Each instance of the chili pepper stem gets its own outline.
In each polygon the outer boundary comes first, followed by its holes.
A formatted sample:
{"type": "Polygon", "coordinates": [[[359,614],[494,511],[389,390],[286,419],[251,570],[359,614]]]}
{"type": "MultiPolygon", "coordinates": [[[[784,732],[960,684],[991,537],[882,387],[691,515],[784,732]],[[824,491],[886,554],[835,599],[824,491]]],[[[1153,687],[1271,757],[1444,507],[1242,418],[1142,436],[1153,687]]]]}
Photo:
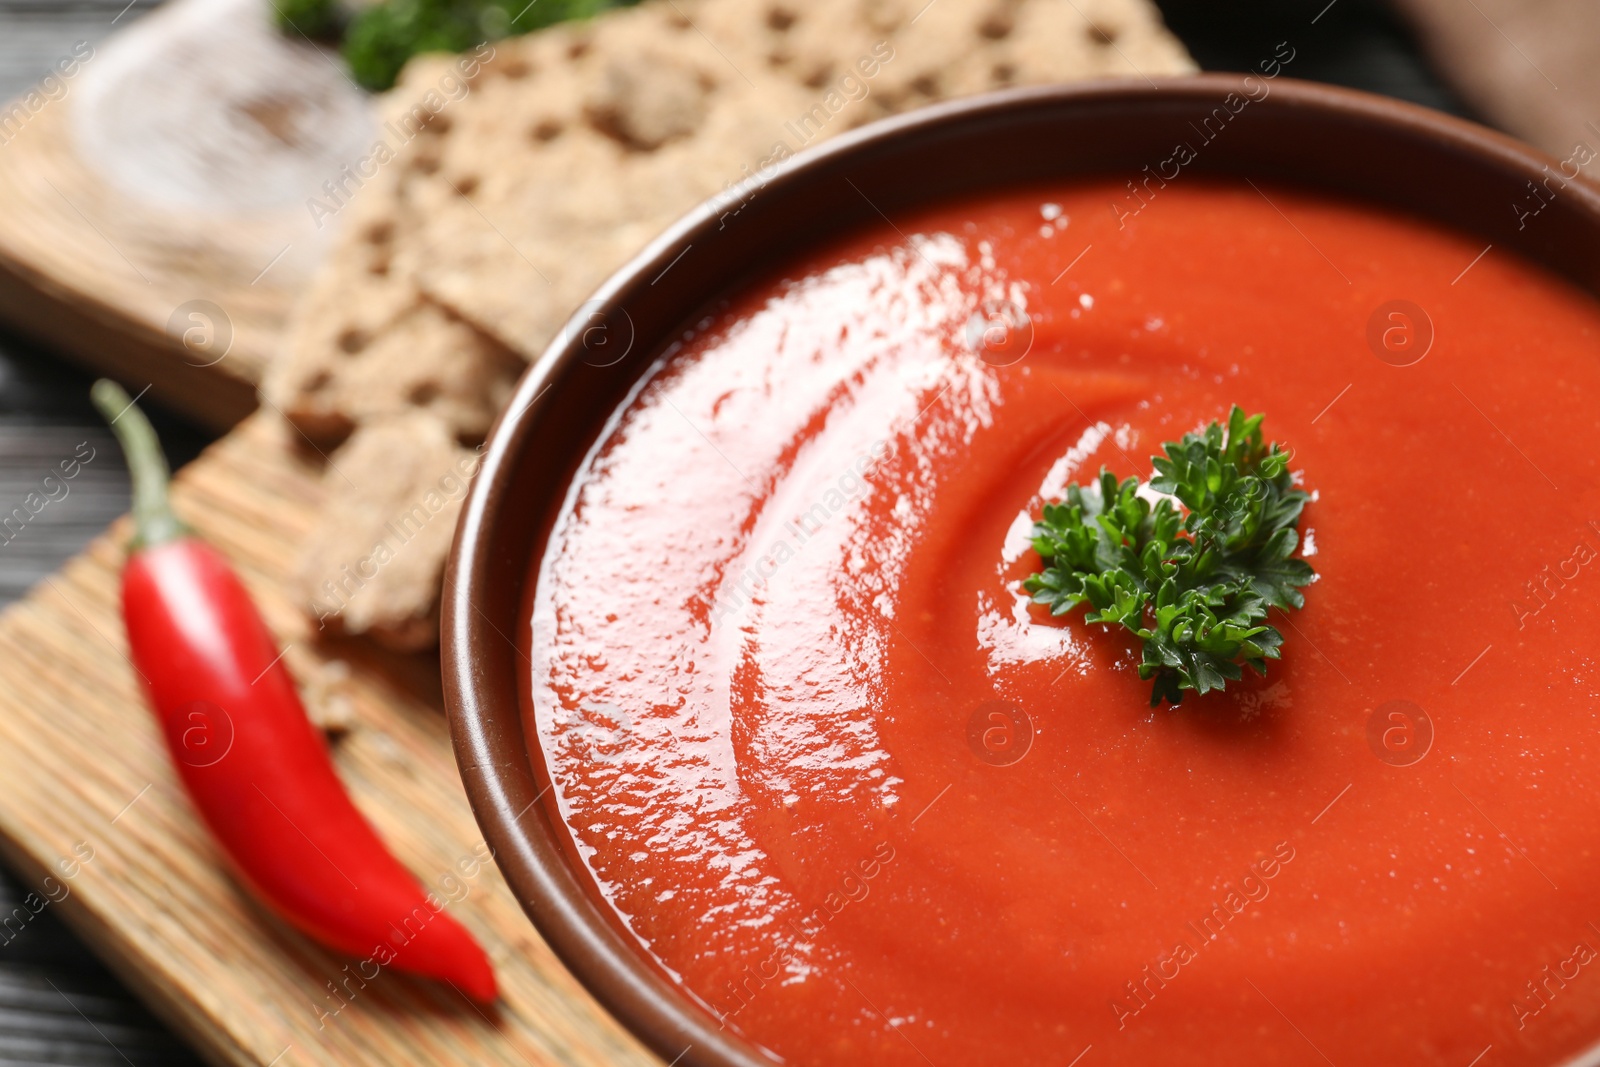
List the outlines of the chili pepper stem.
{"type": "Polygon", "coordinates": [[[90,393],[93,404],[106,420],[123,450],[132,481],[132,512],[135,529],[134,548],[146,548],[172,541],[188,532],[171,508],[168,496],[170,470],[155,431],[144,414],[119,384],[107,379],[99,379],[92,385],[90,393]]]}

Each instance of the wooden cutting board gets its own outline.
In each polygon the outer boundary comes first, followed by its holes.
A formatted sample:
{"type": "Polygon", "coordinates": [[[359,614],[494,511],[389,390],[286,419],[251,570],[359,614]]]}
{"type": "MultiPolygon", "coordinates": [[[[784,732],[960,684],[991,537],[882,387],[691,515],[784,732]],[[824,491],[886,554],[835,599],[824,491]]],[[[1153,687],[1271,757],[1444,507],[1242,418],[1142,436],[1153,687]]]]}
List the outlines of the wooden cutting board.
{"type": "Polygon", "coordinates": [[[43,57],[51,71],[0,109],[0,320],[101,373],[107,373],[220,433],[256,407],[255,390],[297,299],[321,260],[338,219],[318,225],[306,202],[369,146],[378,120],[372,99],[356,87],[334,55],[273,25],[272,0],[173,0],[109,38],[43,57]]]}
{"type": "Polygon", "coordinates": [[[353,729],[333,747],[338,767],[356,802],[399,856],[427,886],[461,898],[449,908],[485,944],[502,982],[502,1000],[483,1012],[450,988],[387,971],[368,981],[255,907],[231,878],[180,788],[130,662],[118,607],[118,577],[130,528],[124,519],[0,619],[0,848],[41,894],[152,1007],[214,1063],[233,1065],[640,1065],[658,1063],[584,992],[534,931],[493,864],[478,861],[483,847],[452,758],[433,659],[390,658],[360,642],[319,643],[299,609],[282,594],[296,543],[313,519],[323,489],[316,465],[294,451],[293,430],[272,413],[254,415],[178,475],[173,501],[181,516],[234,563],[282,645],[298,679],[312,683],[314,702],[341,701],[353,714],[353,729]]]}

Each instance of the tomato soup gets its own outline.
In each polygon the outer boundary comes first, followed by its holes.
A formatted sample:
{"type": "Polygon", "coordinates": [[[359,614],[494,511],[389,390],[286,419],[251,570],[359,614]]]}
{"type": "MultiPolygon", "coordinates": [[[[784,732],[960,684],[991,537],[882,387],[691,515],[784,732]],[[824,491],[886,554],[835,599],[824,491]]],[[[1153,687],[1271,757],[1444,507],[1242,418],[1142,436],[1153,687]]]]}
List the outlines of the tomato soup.
{"type": "Polygon", "coordinates": [[[539,557],[523,641],[531,664],[526,713],[554,786],[550,795],[596,888],[645,955],[722,1024],[791,1063],[810,1065],[1415,1064],[1555,1064],[1600,1041],[1600,448],[1600,305],[1565,282],[1478,240],[1379,209],[1274,186],[1183,180],[1132,213],[1120,183],[1078,183],[986,195],[865,227],[719,304],[655,362],[582,461],[539,557]],[[1262,413],[1313,497],[1301,520],[1302,552],[1318,573],[1266,677],[1153,710],[1133,639],[1031,606],[1020,583],[1040,565],[1028,537],[1042,506],[1101,469],[1146,478],[1160,444],[1226,415],[1232,403],[1262,413]]]}

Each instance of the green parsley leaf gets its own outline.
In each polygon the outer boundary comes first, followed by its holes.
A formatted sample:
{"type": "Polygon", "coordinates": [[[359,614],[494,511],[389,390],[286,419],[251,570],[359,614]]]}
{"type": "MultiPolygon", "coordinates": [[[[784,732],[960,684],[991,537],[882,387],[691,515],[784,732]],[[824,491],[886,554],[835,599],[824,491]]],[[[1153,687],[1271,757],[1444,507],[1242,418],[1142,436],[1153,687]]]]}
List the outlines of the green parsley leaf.
{"type": "Polygon", "coordinates": [[[1267,660],[1279,658],[1283,635],[1265,621],[1270,608],[1286,612],[1304,606],[1301,588],[1315,579],[1311,566],[1299,556],[1298,520],[1309,495],[1295,487],[1288,452],[1262,439],[1263,414],[1249,416],[1234,405],[1225,428],[1217,422],[1162,446],[1164,455],[1152,457],[1154,472],[1143,496],[1138,478],[1117,479],[1103,467],[1097,485],[1068,487],[1064,502],[1045,505],[1032,541],[1045,566],[1023,582],[1032,599],[1060,616],[1084,603],[1086,622],[1125,627],[1144,641],[1139,677],[1153,680],[1152,705],[1180,703],[1187,691],[1204,694],[1241,678],[1245,666],[1265,676],[1267,660]]]}

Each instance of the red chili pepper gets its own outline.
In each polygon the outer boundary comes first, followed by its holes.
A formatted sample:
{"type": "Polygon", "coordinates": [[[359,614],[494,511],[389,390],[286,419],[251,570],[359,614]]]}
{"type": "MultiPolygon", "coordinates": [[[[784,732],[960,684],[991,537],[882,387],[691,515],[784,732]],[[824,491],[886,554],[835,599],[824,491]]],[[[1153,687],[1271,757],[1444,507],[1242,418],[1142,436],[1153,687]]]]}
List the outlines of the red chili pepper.
{"type": "Polygon", "coordinates": [[[448,981],[479,1002],[492,1002],[497,996],[496,977],[484,951],[388,850],[351,801],[338,778],[323,739],[309,720],[278,649],[240,581],[219,553],[184,529],[167,501],[168,468],[153,429],[119,385],[96,381],[91,396],[118,436],[132,474],[136,534],[122,580],[123,612],[134,664],[142,675],[180,777],[209,828],[251,889],[280,917],[329,948],[385,966],[448,981]]]}

